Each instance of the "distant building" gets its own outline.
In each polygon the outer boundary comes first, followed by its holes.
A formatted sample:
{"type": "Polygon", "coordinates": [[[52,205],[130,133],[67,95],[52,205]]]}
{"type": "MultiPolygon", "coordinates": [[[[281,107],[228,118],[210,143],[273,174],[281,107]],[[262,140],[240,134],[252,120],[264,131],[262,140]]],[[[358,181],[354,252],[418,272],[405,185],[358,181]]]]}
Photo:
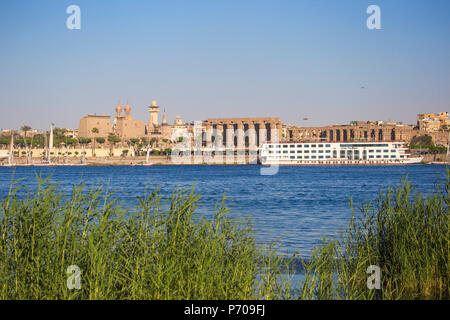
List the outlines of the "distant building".
{"type": "Polygon", "coordinates": [[[449,129],[450,125],[450,121],[448,118],[448,112],[438,112],[440,113],[419,114],[417,117],[417,124],[420,130],[423,130],[429,132],[434,132],[438,131],[442,129],[446,130],[449,129]]]}
{"type": "Polygon", "coordinates": [[[140,138],[145,137],[147,133],[146,126],[145,122],[132,119],[131,112],[131,108],[128,102],[124,109],[124,114],[122,114],[122,108],[119,103],[116,108],[116,114],[114,120],[113,127],[113,131],[117,137],[124,140],[128,140],[134,138],[140,138]]]}
{"type": "Polygon", "coordinates": [[[106,138],[112,131],[110,116],[104,115],[87,115],[80,120],[79,125],[78,133],[78,137],[83,138],[94,138],[101,137],[106,138]],[[93,132],[94,128],[98,129],[98,133],[93,132]]]}

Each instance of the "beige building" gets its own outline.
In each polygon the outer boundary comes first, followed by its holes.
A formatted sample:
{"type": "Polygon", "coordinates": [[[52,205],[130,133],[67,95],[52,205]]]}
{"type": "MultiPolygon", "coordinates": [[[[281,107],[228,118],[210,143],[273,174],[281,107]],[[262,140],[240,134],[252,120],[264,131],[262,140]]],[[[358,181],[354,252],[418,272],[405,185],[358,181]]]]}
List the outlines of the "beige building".
{"type": "Polygon", "coordinates": [[[110,116],[104,115],[87,115],[80,120],[79,125],[78,133],[78,137],[83,138],[94,138],[101,137],[106,138],[112,132],[112,128],[110,118],[110,116]],[[93,132],[94,128],[98,129],[98,133],[93,132]]]}
{"type": "Polygon", "coordinates": [[[450,125],[450,121],[448,118],[448,112],[438,112],[440,113],[419,114],[417,118],[417,124],[420,130],[423,130],[429,132],[434,132],[438,131],[442,129],[446,130],[449,129],[450,125]]]}
{"type": "Polygon", "coordinates": [[[254,149],[266,142],[281,140],[282,124],[279,118],[263,117],[261,118],[214,118],[203,121],[202,126],[205,134],[204,145],[206,147],[213,145],[220,148],[225,148],[231,150],[243,150],[254,149]]]}
{"type": "Polygon", "coordinates": [[[140,138],[145,137],[147,133],[146,126],[145,122],[136,120],[133,119],[131,115],[131,108],[128,102],[124,109],[124,114],[122,114],[122,108],[120,102],[115,109],[116,113],[113,124],[113,131],[117,137],[124,140],[128,140],[134,138],[140,138]]]}

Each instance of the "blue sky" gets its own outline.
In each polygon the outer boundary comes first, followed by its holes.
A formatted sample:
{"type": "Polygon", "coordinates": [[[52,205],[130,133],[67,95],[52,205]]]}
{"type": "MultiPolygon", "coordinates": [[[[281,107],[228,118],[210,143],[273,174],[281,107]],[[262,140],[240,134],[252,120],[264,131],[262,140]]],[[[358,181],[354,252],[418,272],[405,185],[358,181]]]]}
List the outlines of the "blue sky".
{"type": "Polygon", "coordinates": [[[78,127],[79,119],[87,114],[112,114],[118,101],[131,103],[133,118],[148,121],[147,107],[154,98],[167,111],[169,122],[179,115],[187,121],[219,117],[279,116],[285,123],[301,125],[320,125],[346,123],[352,120],[392,120],[415,123],[416,113],[450,111],[450,0],[347,0],[254,1],[250,0],[171,1],[103,0],[70,1],[60,0],[0,1],[0,128],[16,128],[24,124],[37,128],[47,128],[52,121],[59,127],[78,127]],[[81,30],[67,30],[66,25],[66,8],[73,3],[81,7],[81,30]],[[381,7],[381,30],[368,30],[366,26],[366,9],[371,3],[381,7]]]}

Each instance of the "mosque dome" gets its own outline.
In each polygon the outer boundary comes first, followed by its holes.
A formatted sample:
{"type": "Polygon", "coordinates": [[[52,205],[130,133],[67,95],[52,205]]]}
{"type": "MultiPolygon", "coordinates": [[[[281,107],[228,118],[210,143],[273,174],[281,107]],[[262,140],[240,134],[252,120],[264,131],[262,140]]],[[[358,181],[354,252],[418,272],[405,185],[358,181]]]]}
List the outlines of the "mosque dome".
{"type": "Polygon", "coordinates": [[[117,112],[115,113],[121,113],[122,112],[122,108],[120,104],[120,102],[116,107],[115,111],[117,112]]]}
{"type": "Polygon", "coordinates": [[[127,102],[127,105],[126,105],[124,110],[126,114],[129,114],[131,112],[131,108],[129,104],[127,102]]]}

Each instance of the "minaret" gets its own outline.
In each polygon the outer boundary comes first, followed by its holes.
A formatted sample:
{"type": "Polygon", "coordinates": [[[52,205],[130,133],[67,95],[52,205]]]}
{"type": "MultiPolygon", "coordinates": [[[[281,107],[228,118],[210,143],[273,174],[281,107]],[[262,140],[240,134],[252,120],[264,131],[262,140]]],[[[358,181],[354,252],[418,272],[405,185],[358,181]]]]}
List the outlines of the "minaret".
{"type": "Polygon", "coordinates": [[[160,107],[157,104],[155,100],[153,100],[152,103],[152,105],[148,107],[149,113],[150,113],[149,126],[150,132],[153,131],[159,126],[158,121],[158,116],[160,107]]]}
{"type": "Polygon", "coordinates": [[[117,117],[121,116],[122,110],[122,108],[120,104],[120,100],[118,104],[119,105],[117,105],[115,110],[116,112],[116,117],[117,117]]]}
{"type": "Polygon", "coordinates": [[[130,116],[131,109],[130,105],[128,103],[128,101],[124,109],[126,117],[131,120],[131,114],[130,116]]]}
{"type": "Polygon", "coordinates": [[[167,125],[167,121],[166,112],[164,108],[162,123],[162,125],[167,125]]]}

